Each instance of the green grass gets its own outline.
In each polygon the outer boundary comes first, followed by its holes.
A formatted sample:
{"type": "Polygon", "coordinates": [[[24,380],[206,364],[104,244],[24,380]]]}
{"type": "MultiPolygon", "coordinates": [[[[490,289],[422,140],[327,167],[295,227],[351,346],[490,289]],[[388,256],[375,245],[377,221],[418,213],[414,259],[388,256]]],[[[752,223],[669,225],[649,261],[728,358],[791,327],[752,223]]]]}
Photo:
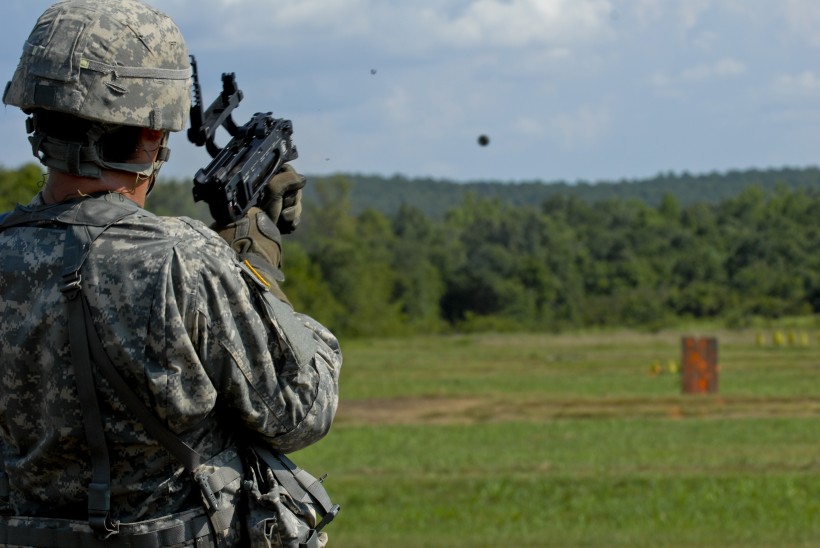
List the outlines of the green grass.
{"type": "Polygon", "coordinates": [[[328,529],[332,547],[647,546],[691,547],[748,546],[820,546],[820,346],[813,337],[808,347],[757,348],[754,331],[718,332],[721,369],[720,395],[682,396],[677,374],[649,374],[651,362],[679,361],[680,334],[605,333],[570,335],[495,335],[460,337],[426,337],[378,341],[352,341],[345,345],[341,405],[334,430],[324,441],[295,455],[296,461],[316,474],[330,472],[327,488],[344,510],[328,529]]]}

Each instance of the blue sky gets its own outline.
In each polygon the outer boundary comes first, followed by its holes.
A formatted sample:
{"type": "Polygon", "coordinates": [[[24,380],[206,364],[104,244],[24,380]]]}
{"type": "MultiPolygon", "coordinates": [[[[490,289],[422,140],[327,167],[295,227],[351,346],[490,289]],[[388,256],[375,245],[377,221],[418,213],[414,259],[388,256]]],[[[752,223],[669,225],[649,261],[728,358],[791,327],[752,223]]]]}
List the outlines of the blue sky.
{"type": "MultiPolygon", "coordinates": [[[[293,120],[300,156],[294,167],[307,174],[358,173],[459,180],[556,181],[640,179],[668,171],[698,173],[736,169],[818,165],[820,156],[820,3],[815,0],[280,0],[153,0],[152,4],[175,18],[198,60],[206,103],[220,90],[220,73],[233,71],[246,96],[235,117],[241,123],[260,110],[293,120]],[[483,133],[490,137],[490,145],[481,148],[475,140],[483,133]]],[[[52,2],[37,0],[4,0],[0,13],[0,73],[10,79],[24,42],[38,15],[52,2]]],[[[0,113],[0,164],[12,168],[31,158],[24,133],[22,113],[8,106],[0,113]]],[[[179,134],[172,139],[173,158],[162,174],[189,179],[210,158],[179,134]]]]}

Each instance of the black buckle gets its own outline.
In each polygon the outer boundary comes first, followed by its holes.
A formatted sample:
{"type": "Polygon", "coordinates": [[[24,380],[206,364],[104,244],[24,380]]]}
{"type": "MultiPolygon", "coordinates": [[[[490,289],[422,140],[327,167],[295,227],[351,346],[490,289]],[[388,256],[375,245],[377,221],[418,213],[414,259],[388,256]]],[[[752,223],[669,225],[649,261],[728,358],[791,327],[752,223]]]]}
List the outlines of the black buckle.
{"type": "Polygon", "coordinates": [[[308,537],[305,542],[298,544],[299,548],[319,548],[319,536],[317,530],[309,530],[308,537]]]}
{"type": "Polygon", "coordinates": [[[90,526],[99,539],[106,539],[119,533],[119,521],[112,521],[109,514],[110,502],[110,492],[109,485],[102,483],[95,483],[91,482],[88,488],[89,505],[88,512],[89,517],[88,521],[90,526]]]}
{"type": "Polygon", "coordinates": [[[70,300],[76,297],[76,296],[80,291],[82,278],[78,271],[64,275],[62,280],[64,285],[59,290],[70,300]]]}
{"type": "Polygon", "coordinates": [[[204,499],[209,510],[215,511],[219,509],[219,501],[216,495],[212,489],[209,480],[209,476],[202,474],[195,476],[195,480],[199,486],[204,499]]]}
{"type": "Polygon", "coordinates": [[[322,530],[326,526],[337,516],[340,510],[340,504],[335,504],[323,517],[320,521],[316,526],[315,529],[317,532],[322,530]]]}
{"type": "Polygon", "coordinates": [[[100,539],[105,540],[115,535],[119,535],[119,521],[112,521],[109,516],[108,512],[92,511],[89,514],[89,524],[96,536],[100,539]]]}

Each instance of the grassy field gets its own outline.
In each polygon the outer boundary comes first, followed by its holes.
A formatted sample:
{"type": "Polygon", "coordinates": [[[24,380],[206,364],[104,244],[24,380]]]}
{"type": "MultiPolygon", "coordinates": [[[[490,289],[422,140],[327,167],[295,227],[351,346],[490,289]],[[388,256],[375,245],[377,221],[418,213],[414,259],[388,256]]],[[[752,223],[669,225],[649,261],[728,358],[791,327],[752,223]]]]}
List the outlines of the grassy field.
{"type": "Polygon", "coordinates": [[[296,455],[297,462],[316,474],[330,472],[326,485],[343,510],[328,530],[333,548],[380,547],[561,547],[568,546],[681,547],[761,547],[820,546],[820,342],[814,331],[793,334],[793,344],[773,345],[775,332],[717,331],[698,333],[670,332],[643,334],[631,332],[561,335],[484,335],[347,341],[341,403],[333,431],[323,442],[296,455]],[[682,335],[711,335],[719,338],[720,390],[716,396],[682,395],[678,366],[682,335]]]}

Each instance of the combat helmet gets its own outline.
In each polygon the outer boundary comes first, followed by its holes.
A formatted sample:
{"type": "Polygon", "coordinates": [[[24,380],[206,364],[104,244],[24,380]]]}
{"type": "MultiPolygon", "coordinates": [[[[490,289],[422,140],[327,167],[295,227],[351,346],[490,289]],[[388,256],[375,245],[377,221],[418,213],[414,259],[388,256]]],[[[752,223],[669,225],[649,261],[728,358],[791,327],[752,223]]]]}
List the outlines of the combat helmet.
{"type": "MultiPolygon", "coordinates": [[[[190,106],[191,69],[188,51],[181,33],[170,17],[138,0],[63,0],[51,6],[41,15],[25,44],[19,64],[3,95],[3,102],[34,114],[28,123],[33,152],[45,165],[84,176],[99,177],[101,168],[138,172],[153,171],[157,166],[134,164],[111,164],[104,161],[97,144],[101,136],[123,126],[141,127],[167,131],[181,131],[185,126],[190,106]],[[37,111],[59,112],[92,122],[87,138],[79,145],[54,138],[37,129],[37,111]]],[[[161,160],[168,159],[166,150],[161,160]]]]}

